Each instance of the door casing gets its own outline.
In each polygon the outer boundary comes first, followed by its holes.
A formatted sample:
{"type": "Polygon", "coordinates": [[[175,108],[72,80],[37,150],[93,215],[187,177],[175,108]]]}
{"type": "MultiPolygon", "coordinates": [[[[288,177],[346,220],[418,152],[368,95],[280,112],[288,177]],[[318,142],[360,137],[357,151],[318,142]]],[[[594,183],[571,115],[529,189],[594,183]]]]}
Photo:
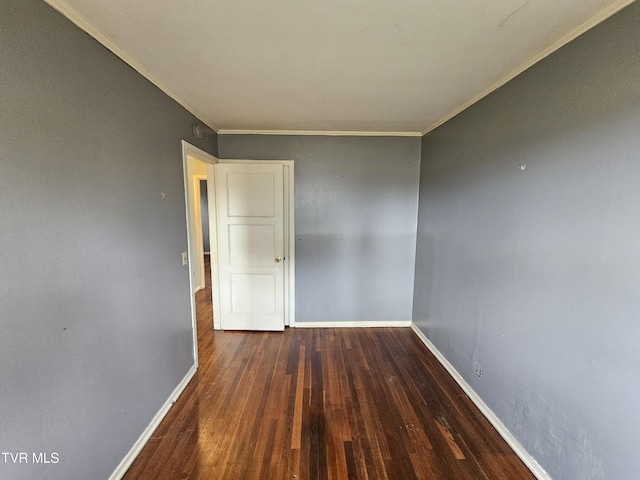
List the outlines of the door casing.
{"type": "MultiPolygon", "coordinates": [[[[206,163],[208,167],[218,162],[217,158],[183,140],[182,145],[183,169],[185,200],[185,208],[187,231],[187,249],[189,277],[189,285],[191,312],[193,339],[193,355],[196,368],[198,367],[197,326],[194,284],[194,280],[191,269],[198,253],[192,246],[192,231],[195,226],[192,219],[195,218],[195,207],[192,198],[193,185],[191,179],[193,177],[192,160],[193,159],[206,163]]],[[[216,305],[219,305],[219,296],[216,300],[215,292],[212,292],[212,297],[214,312],[214,318],[219,315],[219,311],[216,315],[216,305]]]]}
{"type": "Polygon", "coordinates": [[[190,208],[194,208],[189,198],[191,170],[190,157],[207,164],[207,175],[209,226],[211,274],[213,318],[213,329],[221,330],[220,296],[217,239],[217,232],[215,178],[215,164],[220,163],[270,163],[283,165],[284,175],[284,248],[286,260],[284,275],[284,294],[285,326],[295,327],[295,212],[294,189],[294,160],[236,160],[220,159],[198,148],[183,140],[182,144],[186,218],[187,226],[187,247],[189,266],[189,289],[191,296],[191,311],[193,335],[193,350],[195,365],[198,366],[197,336],[197,325],[194,287],[191,272],[191,265],[197,252],[193,252],[191,246],[190,220],[191,216],[190,208]]]}

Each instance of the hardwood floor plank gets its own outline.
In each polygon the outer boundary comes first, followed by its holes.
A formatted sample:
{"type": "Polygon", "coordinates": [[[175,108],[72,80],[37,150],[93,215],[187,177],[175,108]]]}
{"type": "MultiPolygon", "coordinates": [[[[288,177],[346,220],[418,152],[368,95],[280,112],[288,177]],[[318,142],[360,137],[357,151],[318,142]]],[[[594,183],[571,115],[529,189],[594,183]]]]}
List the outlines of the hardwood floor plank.
{"type": "Polygon", "coordinates": [[[381,480],[387,479],[480,480],[533,480],[533,476],[454,381],[410,329],[289,329],[279,333],[213,331],[210,290],[210,286],[197,293],[199,370],[125,475],[124,480],[226,479],[381,480]]]}
{"type": "Polygon", "coordinates": [[[305,376],[304,377],[305,359],[305,346],[300,344],[298,352],[298,366],[296,379],[295,383],[296,385],[295,404],[293,424],[293,433],[291,445],[291,448],[295,450],[299,450],[301,445],[302,422],[304,382],[305,376]]]}
{"type": "Polygon", "coordinates": [[[345,441],[343,444],[346,463],[347,469],[347,474],[344,478],[351,480],[355,480],[359,478],[354,454],[352,442],[350,441],[345,441]]]}
{"type": "Polygon", "coordinates": [[[323,383],[322,360],[322,353],[317,349],[311,353],[311,377],[312,381],[309,417],[309,421],[307,433],[310,439],[309,453],[310,459],[309,465],[311,478],[322,480],[328,479],[326,447],[326,428],[324,410],[324,396],[323,383]]]}

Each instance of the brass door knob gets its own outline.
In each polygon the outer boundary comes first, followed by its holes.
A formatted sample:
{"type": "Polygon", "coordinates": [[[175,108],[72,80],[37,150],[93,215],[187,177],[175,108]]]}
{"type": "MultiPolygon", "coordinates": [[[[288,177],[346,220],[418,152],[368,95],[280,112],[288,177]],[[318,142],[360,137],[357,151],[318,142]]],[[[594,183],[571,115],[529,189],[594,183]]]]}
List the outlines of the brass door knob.
{"type": "Polygon", "coordinates": [[[279,256],[275,258],[275,262],[278,263],[282,260],[281,257],[279,257],[279,256]]]}

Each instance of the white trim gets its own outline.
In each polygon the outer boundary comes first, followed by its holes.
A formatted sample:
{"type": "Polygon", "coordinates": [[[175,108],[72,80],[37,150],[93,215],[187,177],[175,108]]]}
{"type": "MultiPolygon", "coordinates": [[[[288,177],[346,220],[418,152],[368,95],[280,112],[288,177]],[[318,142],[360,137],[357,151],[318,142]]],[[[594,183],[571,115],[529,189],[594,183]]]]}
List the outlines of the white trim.
{"type": "Polygon", "coordinates": [[[296,328],[376,328],[381,327],[385,328],[392,327],[410,327],[412,324],[411,320],[404,321],[402,320],[391,320],[389,321],[326,321],[304,322],[297,322],[295,325],[296,328]]]}
{"type": "Polygon", "coordinates": [[[127,454],[116,468],[109,478],[109,480],[120,480],[125,474],[142,449],[146,444],[163,419],[186,387],[197,371],[197,366],[193,365],[182,380],[170,395],[168,399],[156,414],[127,454]]]}
{"type": "Polygon", "coordinates": [[[214,330],[221,330],[221,310],[218,256],[217,227],[217,213],[216,200],[215,177],[215,164],[207,164],[207,189],[208,211],[209,217],[210,271],[212,295],[213,326],[214,330]]]}
{"type": "Polygon", "coordinates": [[[552,53],[613,15],[636,0],[619,0],[605,8],[518,67],[502,77],[491,86],[462,105],[431,124],[420,132],[347,131],[307,131],[285,130],[255,130],[219,129],[212,120],[200,110],[193,106],[179,95],[174,92],[146,67],[123,48],[113,39],[103,32],[63,0],[45,0],[45,2],[58,11],[80,28],[91,36],[169,96],[219,134],[233,135],[238,134],[267,135],[311,135],[334,136],[423,136],[451,119],[552,53]]]}
{"type": "Polygon", "coordinates": [[[380,137],[419,137],[424,134],[421,132],[409,132],[365,131],[317,131],[295,130],[250,130],[228,129],[220,129],[216,132],[220,135],[270,135],[293,136],[360,136],[367,137],[371,136],[380,137]]]}
{"type": "Polygon", "coordinates": [[[296,325],[295,316],[295,173],[293,160],[263,160],[241,159],[219,159],[219,163],[254,164],[272,164],[283,165],[285,172],[285,180],[287,184],[284,192],[289,194],[285,200],[285,209],[287,209],[288,218],[285,222],[286,236],[285,246],[287,247],[285,256],[288,267],[285,277],[285,326],[293,327],[296,325]]]}
{"type": "Polygon", "coordinates": [[[551,480],[550,476],[543,468],[527,451],[483,400],[473,389],[456,369],[416,325],[412,323],[411,328],[418,337],[425,345],[448,372],[471,400],[523,462],[538,480],[551,480]]]}
{"type": "Polygon", "coordinates": [[[432,131],[457,115],[479,101],[543,59],[613,15],[635,1],[636,0],[620,0],[608,6],[571,31],[518,67],[502,77],[495,83],[450,113],[446,115],[430,125],[419,134],[424,135],[432,131]]]}
{"type": "Polygon", "coordinates": [[[181,105],[187,110],[212,129],[218,133],[218,130],[213,121],[202,111],[192,105],[179,95],[172,90],[158,77],[117,43],[116,41],[106,34],[90,21],[63,0],[43,0],[48,4],[59,12],[81,29],[91,36],[127,64],[152,83],[167,95],[181,105]]]}
{"type": "Polygon", "coordinates": [[[287,166],[292,167],[294,166],[294,160],[266,160],[244,159],[219,159],[219,163],[223,163],[254,164],[275,164],[287,166]]]}
{"type": "MultiPolygon", "coordinates": [[[[192,261],[194,253],[191,248],[190,230],[189,226],[190,222],[190,214],[189,181],[191,170],[191,157],[208,164],[218,162],[217,158],[183,140],[182,142],[183,162],[183,169],[185,196],[185,210],[187,226],[187,238],[189,278],[189,290],[191,293],[191,309],[193,340],[193,348],[195,364],[198,365],[197,334],[197,325],[195,299],[195,293],[191,269],[192,261]]],[[[214,329],[216,319],[219,318],[219,288],[217,278],[217,252],[210,254],[210,259],[212,275],[212,297],[214,320],[214,329]],[[214,270],[216,273],[215,283],[213,276],[214,270]]]]}
{"type": "Polygon", "coordinates": [[[194,254],[191,244],[191,238],[190,225],[191,221],[190,208],[191,205],[189,180],[191,175],[191,160],[187,152],[187,144],[183,139],[182,143],[183,159],[183,168],[185,204],[187,243],[187,254],[188,260],[187,264],[189,281],[190,301],[192,328],[193,357],[196,367],[198,363],[197,321],[196,316],[195,293],[195,287],[191,268],[194,254]]]}
{"type": "Polygon", "coordinates": [[[294,328],[296,323],[295,314],[295,247],[295,194],[294,190],[295,186],[294,177],[295,177],[294,162],[290,161],[285,163],[284,167],[288,174],[287,178],[288,190],[288,206],[289,210],[288,215],[288,233],[287,237],[288,255],[287,260],[288,264],[287,289],[288,311],[289,326],[294,328]]]}
{"type": "Polygon", "coordinates": [[[174,92],[146,67],[123,48],[113,39],[103,32],[63,0],[45,0],[45,2],[58,11],[80,28],[91,36],[152,83],[194,115],[218,134],[233,135],[241,134],[262,135],[308,135],[331,136],[400,136],[421,137],[443,124],[502,86],[541,60],[629,5],[636,0],[619,0],[605,8],[518,67],[502,77],[491,86],[462,105],[431,124],[420,132],[348,131],[319,131],[219,129],[212,120],[200,110],[193,106],[179,95],[174,92]]]}

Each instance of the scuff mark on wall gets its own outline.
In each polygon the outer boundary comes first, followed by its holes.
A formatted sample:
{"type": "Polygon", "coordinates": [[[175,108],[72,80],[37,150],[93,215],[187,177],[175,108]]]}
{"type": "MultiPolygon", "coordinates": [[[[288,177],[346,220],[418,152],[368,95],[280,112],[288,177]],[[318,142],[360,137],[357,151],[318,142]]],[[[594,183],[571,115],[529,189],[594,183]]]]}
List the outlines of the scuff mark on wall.
{"type": "Polygon", "coordinates": [[[587,429],[577,425],[567,413],[554,407],[551,401],[543,396],[531,391],[524,385],[520,384],[515,386],[513,394],[514,410],[513,421],[511,428],[516,432],[533,456],[541,460],[545,459],[557,465],[561,465],[562,473],[558,478],[579,478],[583,480],[604,480],[606,477],[603,465],[603,451],[592,439],[592,434],[587,429]]]}
{"type": "Polygon", "coordinates": [[[577,445],[578,458],[582,460],[576,463],[583,465],[587,465],[591,474],[588,478],[592,480],[601,480],[606,478],[602,462],[602,452],[594,452],[592,441],[587,431],[582,429],[578,429],[572,436],[572,439],[577,445]]]}

